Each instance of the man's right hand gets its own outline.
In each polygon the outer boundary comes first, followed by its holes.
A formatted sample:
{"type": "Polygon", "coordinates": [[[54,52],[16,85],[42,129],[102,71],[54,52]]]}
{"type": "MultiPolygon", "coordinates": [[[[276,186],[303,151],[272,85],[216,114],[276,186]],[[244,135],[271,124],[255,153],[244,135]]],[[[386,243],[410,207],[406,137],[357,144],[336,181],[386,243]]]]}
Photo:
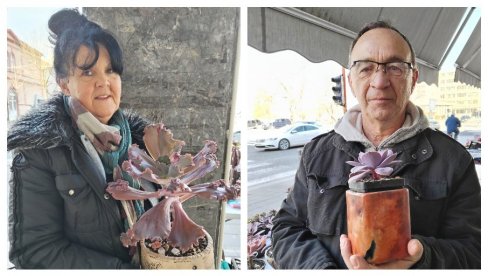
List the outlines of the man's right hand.
{"type": "Polygon", "coordinates": [[[345,263],[349,269],[407,269],[409,268],[419,261],[422,256],[423,252],[423,246],[418,239],[413,239],[409,241],[407,249],[410,256],[409,256],[404,259],[394,261],[378,265],[369,264],[364,258],[358,255],[352,255],[351,249],[351,245],[350,241],[347,236],[348,235],[343,234],[340,238],[340,244],[341,254],[345,263]]]}

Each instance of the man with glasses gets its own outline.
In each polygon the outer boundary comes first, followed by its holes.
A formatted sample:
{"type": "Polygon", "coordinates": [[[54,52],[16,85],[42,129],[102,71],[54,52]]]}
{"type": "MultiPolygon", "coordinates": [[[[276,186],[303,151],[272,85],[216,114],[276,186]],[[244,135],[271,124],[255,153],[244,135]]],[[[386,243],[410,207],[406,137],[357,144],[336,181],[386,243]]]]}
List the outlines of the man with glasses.
{"type": "Polygon", "coordinates": [[[472,158],[462,146],[441,132],[429,128],[429,122],[422,110],[409,101],[419,75],[414,51],[407,38],[399,31],[387,23],[380,21],[369,24],[360,31],[352,44],[350,53],[349,84],[359,104],[349,109],[332,131],[316,138],[304,148],[293,188],[275,218],[272,235],[273,254],[276,262],[280,268],[309,269],[336,268],[362,269],[371,268],[481,268],[481,242],[480,225],[481,219],[480,186],[472,158]],[[345,193],[348,188],[347,181],[351,166],[345,163],[357,159],[359,152],[375,151],[389,149],[397,153],[401,162],[391,177],[402,176],[409,190],[412,239],[408,243],[408,258],[377,265],[369,264],[362,256],[352,255],[350,241],[347,236],[345,193]]]}

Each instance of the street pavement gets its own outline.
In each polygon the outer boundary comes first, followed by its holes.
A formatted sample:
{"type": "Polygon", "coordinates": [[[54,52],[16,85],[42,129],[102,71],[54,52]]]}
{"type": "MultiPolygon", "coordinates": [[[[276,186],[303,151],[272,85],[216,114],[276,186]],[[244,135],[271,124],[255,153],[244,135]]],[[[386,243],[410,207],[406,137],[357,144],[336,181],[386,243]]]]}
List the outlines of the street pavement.
{"type": "Polygon", "coordinates": [[[299,153],[304,147],[298,147],[285,150],[269,150],[257,149],[253,146],[248,146],[247,177],[248,175],[248,217],[252,217],[256,214],[267,212],[273,209],[277,210],[280,208],[282,201],[286,198],[288,189],[292,187],[294,182],[294,177],[299,163],[300,157],[299,153]]]}

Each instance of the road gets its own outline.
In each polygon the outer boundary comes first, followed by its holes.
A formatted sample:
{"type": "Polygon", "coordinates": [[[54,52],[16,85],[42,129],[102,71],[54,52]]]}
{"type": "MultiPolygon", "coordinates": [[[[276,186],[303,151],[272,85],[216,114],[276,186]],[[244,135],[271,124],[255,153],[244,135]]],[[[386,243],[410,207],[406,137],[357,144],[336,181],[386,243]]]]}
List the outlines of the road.
{"type": "Polygon", "coordinates": [[[294,178],[299,163],[300,157],[299,153],[304,147],[297,147],[282,151],[280,150],[269,150],[257,149],[253,146],[248,146],[248,216],[251,217],[258,213],[267,212],[273,209],[279,209],[283,200],[287,195],[287,190],[293,186],[294,178]]]}

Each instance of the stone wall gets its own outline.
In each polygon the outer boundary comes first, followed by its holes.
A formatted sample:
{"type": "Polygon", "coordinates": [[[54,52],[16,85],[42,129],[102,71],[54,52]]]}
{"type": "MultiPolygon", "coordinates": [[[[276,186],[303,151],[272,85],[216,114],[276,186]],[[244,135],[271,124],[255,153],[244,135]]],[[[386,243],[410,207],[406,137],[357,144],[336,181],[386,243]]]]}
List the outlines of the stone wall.
{"type": "MultiPolygon", "coordinates": [[[[84,8],[83,12],[91,19],[114,33],[122,47],[124,54],[124,72],[122,76],[122,97],[121,108],[132,109],[154,122],[162,122],[172,130],[175,138],[186,141],[183,151],[195,153],[200,150],[206,140],[211,139],[218,143],[219,150],[217,155],[222,165],[208,180],[224,178],[225,154],[230,118],[239,21],[239,8],[148,8],[84,8]]],[[[206,200],[192,199],[185,203],[185,209],[194,221],[204,226],[214,239],[216,246],[219,234],[220,214],[220,204],[206,200]]]]}

